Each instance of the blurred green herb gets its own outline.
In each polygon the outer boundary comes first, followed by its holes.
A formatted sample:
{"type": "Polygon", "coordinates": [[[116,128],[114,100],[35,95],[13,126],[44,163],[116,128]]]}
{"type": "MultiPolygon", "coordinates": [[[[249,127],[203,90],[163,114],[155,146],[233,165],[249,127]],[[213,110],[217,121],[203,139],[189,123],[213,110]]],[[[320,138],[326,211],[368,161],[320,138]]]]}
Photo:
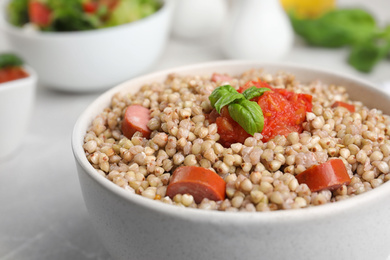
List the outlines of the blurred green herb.
{"type": "Polygon", "coordinates": [[[369,38],[352,46],[352,48],[348,58],[348,63],[354,67],[358,70],[364,72],[371,72],[377,63],[386,58],[390,53],[390,26],[388,26],[382,31],[374,34],[369,38]]]}
{"type": "Polygon", "coordinates": [[[100,26],[98,19],[91,19],[84,13],[80,0],[47,0],[47,5],[52,11],[52,18],[53,22],[50,27],[46,28],[46,30],[51,31],[67,31],[88,30],[93,29],[100,26]]]}
{"type": "Polygon", "coordinates": [[[390,28],[389,26],[384,29],[378,27],[373,16],[365,10],[356,8],[349,9],[336,9],[328,12],[316,19],[301,19],[296,17],[294,13],[290,13],[290,17],[294,31],[304,39],[309,45],[333,48],[348,46],[352,48],[348,58],[348,63],[358,70],[364,72],[370,72],[378,62],[384,59],[390,53],[390,28]]]}
{"type": "Polygon", "coordinates": [[[12,53],[3,53],[1,54],[0,55],[0,69],[2,69],[6,67],[21,66],[24,64],[23,60],[19,57],[16,55],[12,53]]]}
{"type": "Polygon", "coordinates": [[[365,11],[360,9],[337,9],[328,12],[316,19],[298,19],[292,13],[291,18],[293,27],[296,33],[304,38],[311,45],[327,47],[339,47],[347,45],[351,45],[367,38],[371,36],[376,29],[376,23],[373,17],[365,11]]]}
{"type": "Polygon", "coordinates": [[[213,91],[209,97],[210,103],[212,107],[216,109],[219,114],[222,108],[227,105],[229,114],[233,120],[239,124],[245,131],[251,135],[254,135],[254,133],[262,131],[264,126],[264,117],[261,108],[257,102],[252,101],[248,100],[262,95],[267,91],[271,90],[267,88],[261,88],[259,89],[254,86],[250,88],[245,90],[242,94],[240,93],[230,85],[224,85],[217,88],[213,91]]]}
{"type": "Polygon", "coordinates": [[[16,26],[21,26],[28,22],[29,21],[28,14],[28,0],[14,0],[9,3],[7,10],[8,18],[8,19],[10,23],[16,26]]]}
{"type": "Polygon", "coordinates": [[[135,21],[143,18],[155,12],[160,8],[160,4],[156,1],[152,0],[123,0],[119,2],[117,8],[114,9],[106,22],[105,26],[110,26],[127,23],[135,21]]]}

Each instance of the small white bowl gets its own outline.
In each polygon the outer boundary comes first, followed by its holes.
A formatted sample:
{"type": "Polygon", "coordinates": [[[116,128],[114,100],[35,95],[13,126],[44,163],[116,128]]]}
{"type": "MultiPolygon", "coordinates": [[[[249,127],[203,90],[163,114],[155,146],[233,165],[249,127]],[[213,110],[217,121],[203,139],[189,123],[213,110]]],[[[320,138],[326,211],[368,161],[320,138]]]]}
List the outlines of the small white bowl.
{"type": "Polygon", "coordinates": [[[108,28],[85,31],[69,32],[49,32],[27,31],[9,24],[6,20],[5,5],[0,9],[0,27],[3,31],[13,51],[19,54],[29,64],[35,68],[43,85],[54,89],[71,92],[91,92],[110,88],[116,84],[146,71],[157,62],[165,48],[170,31],[170,23],[173,4],[171,0],[166,0],[157,12],[143,19],[130,23],[108,28]]]}
{"type": "Polygon", "coordinates": [[[29,125],[31,115],[34,105],[37,81],[37,75],[31,67],[23,66],[24,70],[30,75],[28,77],[3,83],[0,83],[0,155],[0,159],[10,156],[20,147],[29,125]]]}
{"type": "Polygon", "coordinates": [[[352,100],[359,100],[370,107],[375,107],[390,115],[390,97],[367,82],[333,72],[289,64],[283,64],[237,61],[222,61],[171,69],[130,80],[104,93],[83,112],[75,125],[72,137],[72,146],[84,199],[94,225],[108,251],[117,259],[167,259],[174,260],[211,259],[215,260],[238,259],[297,259],[301,260],[310,259],[322,260],[335,259],[352,259],[356,260],[377,259],[386,259],[390,253],[389,241],[390,235],[390,183],[386,183],[366,193],[341,201],[314,207],[296,210],[284,210],[269,212],[225,212],[177,207],[130,193],[98,174],[88,161],[83,150],[83,139],[92,121],[110,102],[113,95],[118,92],[135,92],[144,84],[157,81],[161,82],[171,73],[186,75],[210,75],[214,72],[236,75],[253,68],[263,68],[272,73],[279,71],[292,72],[301,82],[309,82],[318,79],[328,84],[333,83],[345,86],[352,100]]]}

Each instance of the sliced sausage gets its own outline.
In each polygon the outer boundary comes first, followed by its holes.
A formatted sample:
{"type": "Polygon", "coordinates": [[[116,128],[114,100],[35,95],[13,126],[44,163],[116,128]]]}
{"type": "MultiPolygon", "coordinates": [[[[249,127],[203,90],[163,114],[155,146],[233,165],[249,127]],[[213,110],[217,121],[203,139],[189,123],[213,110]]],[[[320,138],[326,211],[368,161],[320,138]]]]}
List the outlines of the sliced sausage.
{"type": "Polygon", "coordinates": [[[169,183],[166,194],[172,199],[176,194],[188,194],[192,195],[196,203],[200,203],[205,198],[216,201],[223,200],[225,199],[225,195],[226,183],[218,174],[208,169],[202,167],[192,166],[183,166],[176,169],[173,174],[169,183]]]}
{"type": "Polygon", "coordinates": [[[122,124],[122,132],[126,137],[130,139],[134,134],[137,131],[142,133],[143,137],[148,138],[149,138],[151,132],[147,125],[150,119],[150,110],[140,105],[129,105],[126,110],[124,118],[122,124]]]}
{"type": "Polygon", "coordinates": [[[309,187],[312,192],[322,191],[323,189],[334,190],[338,188],[344,184],[349,184],[351,180],[348,174],[346,167],[341,159],[333,159],[321,164],[313,166],[301,173],[296,176],[296,178],[300,184],[305,183],[309,187]]]}
{"type": "Polygon", "coordinates": [[[211,81],[216,82],[222,82],[231,81],[233,78],[227,75],[216,73],[214,73],[211,78],[211,81]]]}
{"type": "Polygon", "coordinates": [[[345,108],[351,112],[351,113],[355,112],[355,106],[351,104],[346,103],[341,101],[337,101],[330,107],[335,108],[333,107],[338,107],[340,106],[345,108]]]}

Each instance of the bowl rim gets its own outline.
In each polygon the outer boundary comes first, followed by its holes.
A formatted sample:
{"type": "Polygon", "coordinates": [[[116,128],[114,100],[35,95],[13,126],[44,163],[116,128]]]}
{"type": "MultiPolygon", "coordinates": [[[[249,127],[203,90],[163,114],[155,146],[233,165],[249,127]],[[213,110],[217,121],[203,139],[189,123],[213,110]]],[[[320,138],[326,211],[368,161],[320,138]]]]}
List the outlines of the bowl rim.
{"type": "Polygon", "coordinates": [[[78,174],[86,174],[95,182],[114,195],[122,199],[145,209],[175,217],[186,219],[195,219],[199,222],[222,221],[232,223],[237,223],[237,221],[244,221],[247,223],[252,223],[262,221],[268,223],[279,223],[284,220],[290,222],[307,221],[311,219],[325,218],[331,215],[342,214],[346,211],[355,209],[374,202],[377,198],[390,195],[390,183],[384,183],[374,189],[350,198],[332,203],[300,209],[292,210],[281,210],[265,212],[225,212],[213,210],[205,210],[190,208],[184,208],[149,199],[137,194],[130,193],[97,173],[96,171],[88,161],[82,148],[83,138],[86,134],[80,130],[85,126],[88,127],[93,119],[90,115],[101,102],[112,97],[116,93],[125,88],[133,82],[140,81],[145,81],[149,78],[166,75],[170,73],[184,74],[194,69],[204,68],[208,68],[211,75],[213,68],[222,67],[252,64],[266,69],[267,66],[279,66],[285,69],[314,71],[329,76],[349,81],[367,88],[371,88],[374,92],[389,97],[389,95],[367,80],[322,68],[288,62],[263,62],[247,60],[220,60],[175,67],[151,73],[128,80],[104,92],[89,105],[81,114],[78,118],[74,126],[71,138],[71,144],[74,157],[76,161],[84,171],[78,174]]]}
{"type": "Polygon", "coordinates": [[[0,3],[0,29],[13,34],[22,35],[26,37],[47,38],[73,37],[79,37],[91,35],[97,35],[108,32],[113,33],[119,30],[133,28],[148,22],[148,21],[157,17],[169,11],[173,6],[173,0],[159,0],[162,4],[160,8],[155,12],[141,19],[131,22],[109,27],[88,30],[78,31],[64,31],[66,32],[48,31],[49,32],[39,30],[35,31],[26,31],[24,28],[15,26],[8,22],[6,18],[6,10],[7,4],[12,0],[7,0],[0,3]]]}
{"type": "Polygon", "coordinates": [[[37,83],[38,79],[38,78],[37,74],[33,68],[28,65],[25,64],[21,66],[28,74],[28,77],[23,78],[10,81],[2,83],[0,83],[0,94],[2,91],[6,91],[9,89],[11,89],[24,86],[29,84],[33,84],[34,85],[37,83]]]}

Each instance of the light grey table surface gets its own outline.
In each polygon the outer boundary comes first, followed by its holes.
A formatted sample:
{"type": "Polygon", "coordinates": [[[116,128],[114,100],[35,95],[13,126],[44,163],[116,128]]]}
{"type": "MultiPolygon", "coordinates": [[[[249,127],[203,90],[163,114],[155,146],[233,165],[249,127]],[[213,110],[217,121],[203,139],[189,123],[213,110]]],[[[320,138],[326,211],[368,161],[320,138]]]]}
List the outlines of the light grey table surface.
{"type": "MultiPolygon", "coordinates": [[[[111,259],[96,235],[88,216],[82,197],[70,144],[72,129],[79,115],[101,93],[73,94],[53,91],[43,86],[38,86],[36,103],[28,133],[19,152],[6,160],[0,161],[0,260],[41,260],[54,259],[58,260],[79,259],[111,259]]],[[[348,51],[344,49],[331,50],[304,46],[298,39],[291,52],[281,60],[334,70],[362,78],[380,86],[390,79],[390,61],[382,62],[370,75],[359,73],[345,63],[348,51]]],[[[205,40],[186,41],[172,37],[163,56],[158,63],[147,72],[194,63],[225,59],[218,43],[205,40]]],[[[390,0],[376,0],[368,2],[361,0],[357,2],[363,3],[375,13],[381,21],[390,20],[390,0]]],[[[6,43],[4,38],[0,33],[0,52],[11,48],[6,43]]],[[[343,4],[356,4],[357,0],[339,0],[343,4]]]]}

